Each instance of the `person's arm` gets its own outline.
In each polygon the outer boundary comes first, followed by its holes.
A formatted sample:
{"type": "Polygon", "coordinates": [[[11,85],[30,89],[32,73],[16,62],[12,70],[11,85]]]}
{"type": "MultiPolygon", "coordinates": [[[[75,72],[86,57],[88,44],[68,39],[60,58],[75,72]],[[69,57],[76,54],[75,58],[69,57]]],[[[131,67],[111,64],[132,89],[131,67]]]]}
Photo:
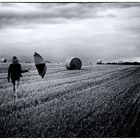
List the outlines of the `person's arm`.
{"type": "Polygon", "coordinates": [[[11,64],[8,69],[8,77],[7,78],[9,83],[10,79],[11,69],[11,64]]]}
{"type": "Polygon", "coordinates": [[[26,70],[21,69],[21,65],[20,64],[21,73],[24,73],[30,71],[28,70],[30,69],[26,70]]]}
{"type": "Polygon", "coordinates": [[[24,73],[30,71],[28,70],[21,70],[21,73],[24,73]]]}

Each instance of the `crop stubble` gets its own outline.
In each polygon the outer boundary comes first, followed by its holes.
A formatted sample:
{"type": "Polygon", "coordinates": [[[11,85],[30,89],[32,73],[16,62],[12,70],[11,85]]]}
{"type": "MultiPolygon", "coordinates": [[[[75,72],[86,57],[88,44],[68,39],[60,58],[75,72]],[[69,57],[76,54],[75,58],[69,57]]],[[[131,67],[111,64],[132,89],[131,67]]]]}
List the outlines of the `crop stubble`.
{"type": "Polygon", "coordinates": [[[7,78],[6,80],[7,73],[5,73],[7,69],[1,70],[0,77],[0,137],[140,137],[139,128],[139,119],[140,115],[139,111],[140,95],[140,67],[136,66],[109,66],[105,65],[101,66],[83,66],[82,70],[67,71],[64,66],[53,66],[49,65],[47,73],[44,79],[41,79],[33,65],[29,65],[25,64],[23,68],[31,68],[31,72],[23,74],[20,84],[18,97],[18,101],[14,103],[14,96],[13,96],[11,83],[7,83],[7,78]]]}

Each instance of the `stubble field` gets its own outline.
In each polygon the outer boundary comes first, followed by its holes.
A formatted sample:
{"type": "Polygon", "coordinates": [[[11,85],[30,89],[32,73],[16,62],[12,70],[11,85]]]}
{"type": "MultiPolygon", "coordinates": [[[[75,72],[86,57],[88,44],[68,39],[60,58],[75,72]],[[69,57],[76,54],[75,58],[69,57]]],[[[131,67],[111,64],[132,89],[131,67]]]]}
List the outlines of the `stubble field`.
{"type": "Polygon", "coordinates": [[[98,65],[83,66],[81,70],[72,70],[74,71],[67,70],[63,65],[48,65],[47,73],[43,79],[39,76],[33,64],[22,64],[22,69],[31,68],[30,72],[22,74],[23,76],[20,82],[18,97],[18,101],[16,103],[12,89],[12,84],[7,82],[7,72],[8,64],[1,64],[0,67],[0,137],[45,137],[49,138],[56,137],[123,137],[140,137],[140,73],[140,66],[98,65]]]}

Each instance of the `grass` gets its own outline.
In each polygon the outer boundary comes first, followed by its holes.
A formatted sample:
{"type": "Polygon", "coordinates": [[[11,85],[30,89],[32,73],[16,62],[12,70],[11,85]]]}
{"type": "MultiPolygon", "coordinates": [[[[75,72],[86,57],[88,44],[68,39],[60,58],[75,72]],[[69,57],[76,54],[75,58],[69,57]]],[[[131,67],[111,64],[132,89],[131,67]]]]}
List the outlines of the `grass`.
{"type": "MultiPolygon", "coordinates": [[[[30,73],[24,73],[22,78],[21,78],[18,96],[18,100],[19,101],[15,102],[12,90],[12,84],[7,82],[7,64],[3,64],[1,67],[0,79],[0,137],[118,137],[128,137],[131,129],[131,124],[128,128],[132,121],[128,123],[126,120],[126,115],[129,119],[133,117],[130,115],[130,108],[135,104],[135,100],[139,97],[139,80],[138,76],[140,75],[138,66],[83,66],[82,70],[76,70],[72,71],[68,70],[62,65],[48,65],[48,69],[46,74],[43,79],[39,76],[33,64],[22,64],[24,69],[31,68],[30,73]]],[[[139,136],[135,132],[134,135],[139,136]]]]}

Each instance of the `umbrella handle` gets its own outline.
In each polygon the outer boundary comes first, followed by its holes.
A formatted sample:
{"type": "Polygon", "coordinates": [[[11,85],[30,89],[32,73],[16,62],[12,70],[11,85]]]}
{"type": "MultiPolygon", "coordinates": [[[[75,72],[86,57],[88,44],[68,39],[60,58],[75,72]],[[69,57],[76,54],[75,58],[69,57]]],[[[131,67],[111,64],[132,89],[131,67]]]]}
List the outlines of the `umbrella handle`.
{"type": "Polygon", "coordinates": [[[26,72],[30,72],[30,68],[26,70],[28,71],[26,72]]]}

